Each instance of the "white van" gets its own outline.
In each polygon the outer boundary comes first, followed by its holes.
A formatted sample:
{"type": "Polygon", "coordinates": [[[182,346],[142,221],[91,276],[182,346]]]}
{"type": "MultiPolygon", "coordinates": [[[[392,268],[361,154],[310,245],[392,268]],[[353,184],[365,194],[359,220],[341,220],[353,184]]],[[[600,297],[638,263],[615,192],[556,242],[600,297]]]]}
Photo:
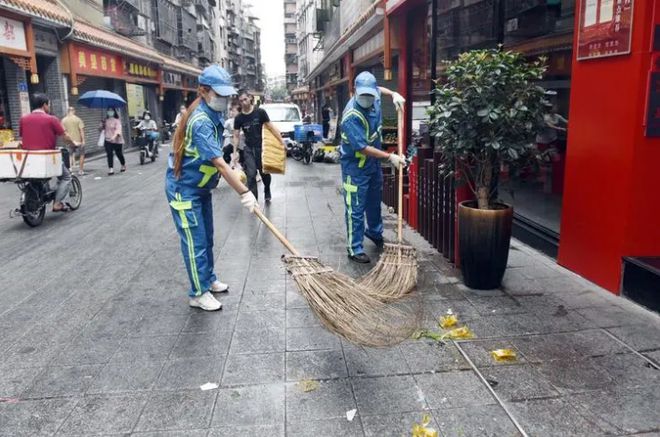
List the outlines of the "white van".
{"type": "Polygon", "coordinates": [[[294,126],[298,124],[302,124],[302,118],[300,109],[297,104],[289,103],[269,103],[267,104],[263,104],[259,107],[266,111],[272,123],[277,127],[281,133],[288,150],[294,142],[294,126]]]}

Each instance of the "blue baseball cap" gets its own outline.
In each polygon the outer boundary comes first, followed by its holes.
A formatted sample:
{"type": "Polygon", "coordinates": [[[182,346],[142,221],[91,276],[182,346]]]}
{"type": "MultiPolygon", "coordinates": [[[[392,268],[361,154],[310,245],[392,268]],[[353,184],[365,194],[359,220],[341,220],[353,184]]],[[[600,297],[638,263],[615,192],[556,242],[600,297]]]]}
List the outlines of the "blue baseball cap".
{"type": "Polygon", "coordinates": [[[206,67],[198,78],[199,84],[211,87],[215,93],[221,96],[229,96],[237,94],[237,92],[233,85],[231,77],[227,71],[215,64],[206,67]]]}
{"type": "Polygon", "coordinates": [[[361,95],[366,94],[371,95],[375,97],[379,96],[378,88],[376,79],[370,72],[365,71],[356,76],[355,83],[356,95],[361,95]]]}

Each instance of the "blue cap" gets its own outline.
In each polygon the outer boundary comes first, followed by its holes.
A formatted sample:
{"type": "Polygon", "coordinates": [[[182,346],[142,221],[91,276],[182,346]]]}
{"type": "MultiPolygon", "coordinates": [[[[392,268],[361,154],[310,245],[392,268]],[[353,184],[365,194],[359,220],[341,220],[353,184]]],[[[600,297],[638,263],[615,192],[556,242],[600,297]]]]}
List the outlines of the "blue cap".
{"type": "Polygon", "coordinates": [[[237,92],[233,85],[231,77],[226,70],[215,64],[206,67],[198,78],[199,84],[211,87],[215,93],[221,96],[229,96],[237,94],[237,92]]]}
{"type": "Polygon", "coordinates": [[[355,80],[356,95],[361,95],[366,94],[371,95],[375,97],[379,96],[377,83],[375,77],[370,72],[364,71],[357,76],[355,80]]]}

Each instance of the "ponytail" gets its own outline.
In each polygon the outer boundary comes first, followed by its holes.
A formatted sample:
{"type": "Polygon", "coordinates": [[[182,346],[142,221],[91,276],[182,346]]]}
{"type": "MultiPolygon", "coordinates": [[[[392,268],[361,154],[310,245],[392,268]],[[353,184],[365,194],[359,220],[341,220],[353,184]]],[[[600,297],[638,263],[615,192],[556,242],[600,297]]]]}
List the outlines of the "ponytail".
{"type": "Polygon", "coordinates": [[[200,86],[198,89],[198,96],[188,108],[182,117],[176,129],[173,140],[173,155],[174,159],[173,166],[174,173],[177,178],[180,178],[184,152],[185,154],[185,140],[187,125],[191,115],[198,106],[202,100],[201,91],[208,92],[208,87],[200,86]]]}

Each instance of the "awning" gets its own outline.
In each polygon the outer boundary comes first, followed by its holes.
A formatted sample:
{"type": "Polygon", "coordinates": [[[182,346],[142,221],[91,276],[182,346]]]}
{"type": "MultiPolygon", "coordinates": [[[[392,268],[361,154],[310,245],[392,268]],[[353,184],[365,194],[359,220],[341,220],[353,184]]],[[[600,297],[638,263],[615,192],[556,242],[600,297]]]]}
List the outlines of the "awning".
{"type": "Polygon", "coordinates": [[[573,33],[569,31],[569,32],[549,37],[540,37],[513,44],[505,45],[505,49],[522,53],[528,56],[539,55],[546,53],[568,50],[571,50],[573,46],[573,33]]]}
{"type": "Polygon", "coordinates": [[[83,42],[111,50],[115,51],[129,57],[154,62],[159,64],[163,63],[163,58],[153,49],[129,39],[86,23],[81,21],[76,21],[74,28],[74,39],[83,42]]]}
{"type": "Polygon", "coordinates": [[[52,0],[2,0],[0,3],[0,8],[49,22],[60,25],[66,26],[70,26],[74,17],[56,2],[52,0]]]}
{"type": "Polygon", "coordinates": [[[164,55],[160,55],[163,60],[163,69],[165,70],[172,71],[185,74],[197,76],[201,73],[201,69],[188,64],[183,63],[173,58],[164,55]]]}

